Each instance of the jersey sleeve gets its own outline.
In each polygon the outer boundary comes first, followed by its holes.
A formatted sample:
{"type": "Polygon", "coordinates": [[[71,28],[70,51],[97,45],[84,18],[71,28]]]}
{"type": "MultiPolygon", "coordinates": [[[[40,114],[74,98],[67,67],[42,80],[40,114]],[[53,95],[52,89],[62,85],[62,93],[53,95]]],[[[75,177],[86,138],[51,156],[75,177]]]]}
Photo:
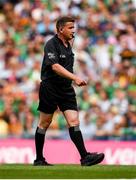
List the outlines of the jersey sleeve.
{"type": "Polygon", "coordinates": [[[59,59],[57,50],[55,46],[55,43],[51,42],[49,43],[47,43],[44,49],[45,63],[47,65],[51,65],[55,64],[59,62],[59,59]]]}

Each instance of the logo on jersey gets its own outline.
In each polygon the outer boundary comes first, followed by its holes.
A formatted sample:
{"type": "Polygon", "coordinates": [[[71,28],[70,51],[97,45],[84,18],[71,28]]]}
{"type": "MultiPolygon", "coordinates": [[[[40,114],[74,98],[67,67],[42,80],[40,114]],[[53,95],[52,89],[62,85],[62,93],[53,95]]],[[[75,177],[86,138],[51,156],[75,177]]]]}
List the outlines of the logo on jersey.
{"type": "Polygon", "coordinates": [[[48,54],[48,58],[51,59],[55,59],[55,54],[50,52],[48,54]]]}
{"type": "Polygon", "coordinates": [[[66,58],[66,55],[65,54],[61,54],[60,57],[61,58],[66,58]]]}

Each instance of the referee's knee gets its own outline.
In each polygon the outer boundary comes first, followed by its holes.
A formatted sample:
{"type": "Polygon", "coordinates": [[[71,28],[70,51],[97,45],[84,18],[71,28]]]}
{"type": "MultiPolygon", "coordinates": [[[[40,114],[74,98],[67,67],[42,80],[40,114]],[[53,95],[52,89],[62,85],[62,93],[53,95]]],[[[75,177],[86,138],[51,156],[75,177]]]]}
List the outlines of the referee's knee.
{"type": "Polygon", "coordinates": [[[42,128],[43,129],[47,129],[51,123],[52,122],[47,120],[45,121],[39,121],[38,127],[42,128]]]}
{"type": "Polygon", "coordinates": [[[79,126],[79,120],[75,119],[77,120],[73,120],[69,121],[69,127],[79,126]]]}

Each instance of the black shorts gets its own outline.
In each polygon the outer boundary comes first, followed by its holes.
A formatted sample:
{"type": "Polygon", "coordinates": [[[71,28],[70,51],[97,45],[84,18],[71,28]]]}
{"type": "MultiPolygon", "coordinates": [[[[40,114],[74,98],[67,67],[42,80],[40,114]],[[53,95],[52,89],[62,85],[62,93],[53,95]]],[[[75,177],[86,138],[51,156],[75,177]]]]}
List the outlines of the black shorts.
{"type": "Polygon", "coordinates": [[[77,106],[76,95],[73,87],[72,86],[68,86],[56,85],[44,82],[43,80],[40,85],[39,94],[39,103],[38,110],[45,113],[50,114],[54,113],[54,112],[58,107],[63,113],[66,110],[76,110],[77,112],[77,106]]]}

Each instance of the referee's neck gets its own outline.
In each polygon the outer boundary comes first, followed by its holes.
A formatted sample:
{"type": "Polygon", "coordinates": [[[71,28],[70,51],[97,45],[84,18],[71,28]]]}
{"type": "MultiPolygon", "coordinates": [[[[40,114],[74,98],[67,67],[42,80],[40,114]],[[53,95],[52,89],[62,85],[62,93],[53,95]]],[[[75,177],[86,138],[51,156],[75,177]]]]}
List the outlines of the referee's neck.
{"type": "Polygon", "coordinates": [[[63,35],[59,33],[57,33],[58,38],[61,40],[65,47],[68,47],[69,42],[65,39],[63,35]]]}

